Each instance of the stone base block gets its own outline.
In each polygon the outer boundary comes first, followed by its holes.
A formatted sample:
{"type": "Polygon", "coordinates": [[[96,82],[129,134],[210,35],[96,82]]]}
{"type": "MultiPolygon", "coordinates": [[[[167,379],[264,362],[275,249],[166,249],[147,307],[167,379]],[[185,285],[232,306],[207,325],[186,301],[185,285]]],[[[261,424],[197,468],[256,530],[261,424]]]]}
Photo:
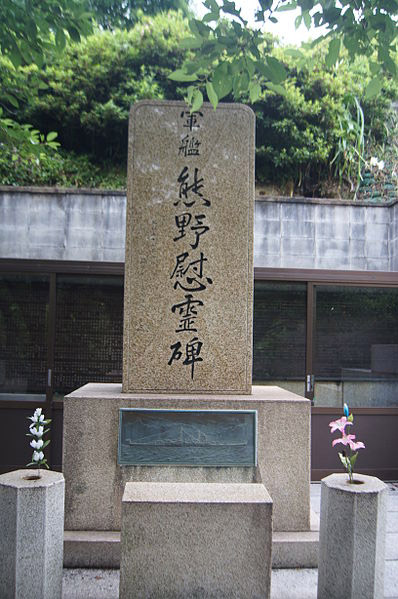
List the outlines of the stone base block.
{"type": "Polygon", "coordinates": [[[120,384],[90,383],[65,397],[64,406],[63,470],[66,481],[65,529],[69,530],[120,531],[122,495],[126,482],[263,483],[272,497],[274,530],[279,532],[310,531],[310,401],[280,388],[271,386],[253,386],[252,395],[182,395],[122,393],[120,384]],[[119,408],[202,410],[256,410],[258,415],[258,466],[254,468],[167,466],[121,466],[117,464],[119,415],[119,408]]]}
{"type": "Polygon", "coordinates": [[[358,484],[349,484],[347,474],[332,474],[322,480],[321,497],[320,536],[318,576],[318,599],[382,599],[384,595],[384,566],[387,500],[387,486],[377,478],[364,475],[354,475],[358,484]]]}
{"type": "Polygon", "coordinates": [[[120,599],[146,599],[188,599],[192,598],[264,599],[270,596],[272,532],[272,500],[262,484],[127,483],[123,497],[122,508],[120,599]]]}
{"type": "Polygon", "coordinates": [[[35,474],[36,470],[24,469],[0,475],[0,599],[62,599],[63,540],[64,518],[64,478],[61,473],[41,470],[41,478],[34,480],[28,478],[35,474]]]}

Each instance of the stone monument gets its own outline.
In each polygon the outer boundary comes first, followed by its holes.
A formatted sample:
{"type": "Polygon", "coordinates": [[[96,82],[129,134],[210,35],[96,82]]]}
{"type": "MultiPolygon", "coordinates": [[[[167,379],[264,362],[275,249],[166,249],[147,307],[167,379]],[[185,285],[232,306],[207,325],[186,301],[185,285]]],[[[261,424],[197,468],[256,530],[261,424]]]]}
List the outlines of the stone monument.
{"type": "Polygon", "coordinates": [[[123,392],[185,393],[251,393],[252,347],[254,161],[254,113],[243,105],[220,105],[217,111],[206,105],[198,112],[191,113],[184,103],[162,103],[147,101],[133,106],[130,120],[125,279],[124,348],[123,392]]]}
{"type": "MultiPolygon", "coordinates": [[[[113,565],[120,557],[104,550],[104,534],[114,535],[120,529],[122,497],[126,483],[263,483],[272,499],[274,541],[278,534],[310,532],[310,401],[276,387],[251,387],[252,351],[254,152],[254,114],[249,108],[236,104],[221,104],[215,112],[208,103],[192,114],[183,102],[142,101],[132,108],[129,135],[124,330],[123,384],[88,384],[64,398],[64,471],[66,482],[65,524],[72,544],[74,530],[81,540],[86,532],[94,547],[97,534],[98,555],[88,559],[88,565],[113,565]],[[232,445],[235,457],[226,464],[225,455],[231,457],[232,445]],[[187,446],[195,457],[187,461],[187,446]]],[[[278,564],[315,566],[313,558],[305,562],[289,559],[281,551],[278,564]]]]}

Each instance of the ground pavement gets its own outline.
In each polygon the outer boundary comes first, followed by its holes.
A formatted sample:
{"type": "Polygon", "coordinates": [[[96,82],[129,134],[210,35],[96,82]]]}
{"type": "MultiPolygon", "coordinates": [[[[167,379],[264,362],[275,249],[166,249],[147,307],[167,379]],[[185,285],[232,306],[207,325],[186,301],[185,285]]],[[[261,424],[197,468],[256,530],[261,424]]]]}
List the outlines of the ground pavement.
{"type": "MultiPolygon", "coordinates": [[[[63,599],[119,599],[119,570],[75,569],[64,569],[63,586],[63,599]]],[[[272,571],[271,590],[271,599],[316,599],[317,593],[317,569],[276,569],[272,571]]],[[[398,599],[398,483],[389,483],[385,569],[385,580],[384,599],[398,599]]],[[[311,486],[311,506],[319,515],[320,507],[320,497],[321,485],[314,482],[311,486]]]]}

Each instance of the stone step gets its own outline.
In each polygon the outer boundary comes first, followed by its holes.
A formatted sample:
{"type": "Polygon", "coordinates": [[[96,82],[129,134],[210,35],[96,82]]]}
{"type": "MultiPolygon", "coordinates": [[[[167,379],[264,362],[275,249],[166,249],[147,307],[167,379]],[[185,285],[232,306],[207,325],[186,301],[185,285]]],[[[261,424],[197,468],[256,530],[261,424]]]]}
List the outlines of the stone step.
{"type": "Polygon", "coordinates": [[[310,525],[310,531],[296,532],[273,532],[272,563],[272,568],[318,568],[319,526],[319,516],[312,509],[310,513],[311,518],[310,525]]]}
{"type": "MultiPolygon", "coordinates": [[[[120,568],[120,532],[114,531],[64,531],[64,567],[69,568],[120,568]]],[[[311,510],[311,530],[300,532],[273,532],[272,568],[314,568],[318,566],[319,517],[311,510]]]]}

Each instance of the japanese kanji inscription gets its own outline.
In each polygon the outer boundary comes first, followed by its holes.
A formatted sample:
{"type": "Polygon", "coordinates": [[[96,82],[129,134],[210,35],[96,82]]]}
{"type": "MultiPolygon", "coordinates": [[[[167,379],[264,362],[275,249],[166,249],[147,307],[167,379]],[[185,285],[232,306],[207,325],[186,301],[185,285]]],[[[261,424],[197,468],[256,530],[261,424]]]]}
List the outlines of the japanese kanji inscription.
{"type": "Polygon", "coordinates": [[[250,109],[241,105],[221,104],[215,112],[210,105],[203,105],[200,111],[193,112],[182,102],[143,101],[133,106],[130,117],[129,138],[125,286],[123,391],[148,392],[215,393],[250,393],[252,360],[253,242],[254,170],[254,115],[250,109]]]}

